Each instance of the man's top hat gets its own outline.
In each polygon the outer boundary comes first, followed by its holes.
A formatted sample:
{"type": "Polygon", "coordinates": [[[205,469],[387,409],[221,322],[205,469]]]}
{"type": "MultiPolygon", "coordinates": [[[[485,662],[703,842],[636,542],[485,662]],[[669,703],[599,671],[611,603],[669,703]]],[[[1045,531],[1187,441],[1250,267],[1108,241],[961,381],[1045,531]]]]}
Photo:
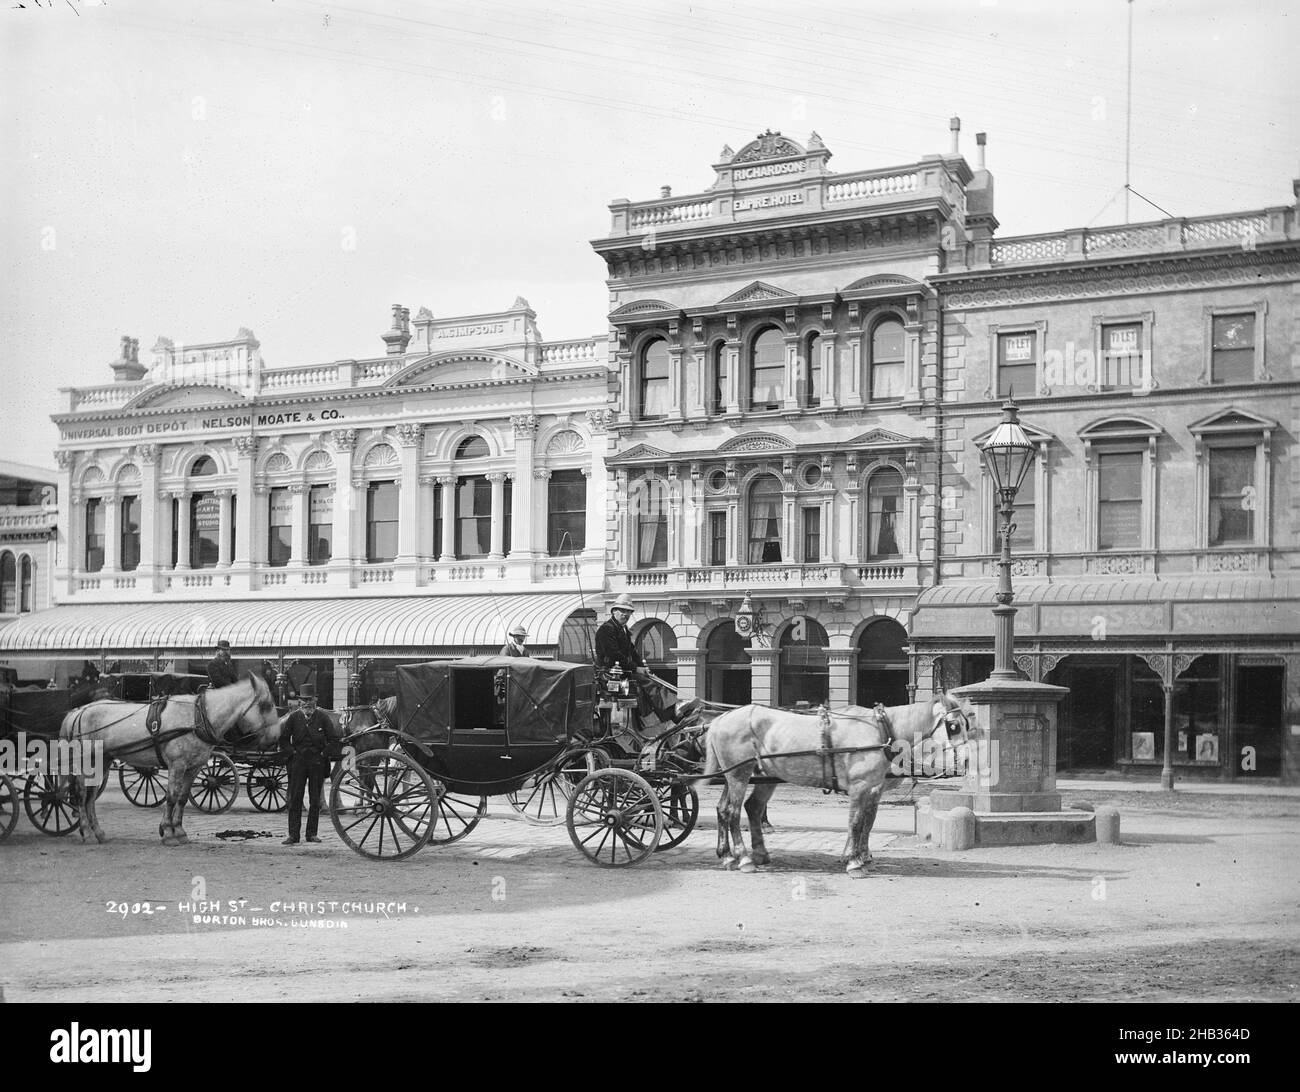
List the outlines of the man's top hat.
{"type": "Polygon", "coordinates": [[[299,687],[299,694],[300,700],[308,700],[315,701],[317,696],[315,684],[305,683],[299,687]]]}
{"type": "Polygon", "coordinates": [[[217,642],[217,648],[223,650],[229,651],[231,646],[229,641],[224,639],[217,642]]]}

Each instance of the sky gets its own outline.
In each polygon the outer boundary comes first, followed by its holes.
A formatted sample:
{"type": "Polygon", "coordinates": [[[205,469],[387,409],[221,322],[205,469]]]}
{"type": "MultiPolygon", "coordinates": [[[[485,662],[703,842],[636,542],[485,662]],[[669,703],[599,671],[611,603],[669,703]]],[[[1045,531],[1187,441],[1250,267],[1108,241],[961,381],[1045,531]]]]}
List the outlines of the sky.
{"type": "Polygon", "coordinates": [[[962,150],[974,164],[974,133],[986,131],[1002,236],[1125,222],[1126,32],[1132,15],[1131,188],[1132,222],[1293,204],[1292,180],[1300,176],[1300,95],[1292,61],[1300,52],[1300,9],[1284,0],[1078,0],[868,0],[845,4],[782,0],[555,0],[446,0],[331,3],[312,0],[8,0],[0,16],[0,157],[0,457],[52,467],[60,387],[110,382],[122,334],[139,338],[142,362],[159,335],[190,344],[227,339],[249,326],[270,368],[382,354],[393,302],[447,316],[497,311],[526,296],[548,340],[605,332],[604,266],[588,244],[609,231],[609,201],[702,192],[724,143],[736,149],[769,127],[803,142],[816,130],[840,172],[891,166],[949,150],[948,117],[962,118],[962,150]]]}

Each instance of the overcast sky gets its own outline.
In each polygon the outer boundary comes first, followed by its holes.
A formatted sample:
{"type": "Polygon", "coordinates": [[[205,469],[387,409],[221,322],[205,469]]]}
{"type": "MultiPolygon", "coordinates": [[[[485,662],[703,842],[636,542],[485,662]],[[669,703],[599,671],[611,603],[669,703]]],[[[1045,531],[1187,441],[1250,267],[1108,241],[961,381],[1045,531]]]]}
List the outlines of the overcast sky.
{"type": "MultiPolygon", "coordinates": [[[[974,163],[974,133],[987,130],[1001,236],[1123,222],[1127,3],[1122,0],[897,0],[828,4],[797,0],[670,2],[479,0],[329,3],[310,0],[106,0],[8,0],[0,18],[0,254],[0,326],[4,334],[1,457],[52,466],[58,387],[107,382],[123,333],[140,339],[142,360],[159,335],[193,343],[231,338],[241,325],[254,329],[269,367],[381,354],[392,302],[446,316],[497,310],[527,296],[548,339],[585,336],[605,330],[604,269],[587,242],[607,232],[609,200],[701,192],[724,143],[739,147],[768,126],[802,141],[817,130],[841,171],[889,166],[948,150],[948,117],[962,117],[962,149],[974,163]]],[[[1172,215],[1194,215],[1290,204],[1300,162],[1295,58],[1300,55],[1300,16],[1284,1],[1137,0],[1133,7],[1132,187],[1172,215]]],[[[1130,220],[1159,219],[1161,212],[1132,198],[1130,220]]]]}

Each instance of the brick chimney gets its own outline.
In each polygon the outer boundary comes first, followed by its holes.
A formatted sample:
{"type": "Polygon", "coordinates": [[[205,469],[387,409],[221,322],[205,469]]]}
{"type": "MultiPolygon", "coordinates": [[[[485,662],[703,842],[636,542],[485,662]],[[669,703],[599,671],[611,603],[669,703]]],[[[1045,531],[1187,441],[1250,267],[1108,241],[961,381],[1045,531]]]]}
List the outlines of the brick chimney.
{"type": "Polygon", "coordinates": [[[392,326],[389,332],[383,335],[388,355],[399,355],[404,354],[411,339],[410,328],[410,314],[409,309],[395,303],[392,307],[392,326]]]}
{"type": "Polygon", "coordinates": [[[142,379],[147,371],[146,367],[140,364],[138,359],[139,347],[139,340],[123,335],[121,339],[120,358],[110,363],[114,376],[114,382],[133,382],[142,379]]]}
{"type": "Polygon", "coordinates": [[[976,133],[977,153],[977,167],[970,182],[966,187],[966,228],[972,244],[971,265],[978,267],[989,266],[992,236],[1000,224],[994,213],[994,179],[985,162],[987,133],[976,133]]]}

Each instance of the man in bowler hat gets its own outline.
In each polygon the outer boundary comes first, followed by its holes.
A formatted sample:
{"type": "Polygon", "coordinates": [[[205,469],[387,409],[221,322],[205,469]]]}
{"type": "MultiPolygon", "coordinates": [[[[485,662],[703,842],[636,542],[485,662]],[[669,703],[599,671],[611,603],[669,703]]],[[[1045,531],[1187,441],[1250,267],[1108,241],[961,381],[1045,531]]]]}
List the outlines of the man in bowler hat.
{"type": "Polygon", "coordinates": [[[300,839],[304,787],[308,794],[308,810],[305,839],[313,844],[321,841],[317,834],[324,777],[329,770],[330,735],[332,724],[327,715],[317,707],[315,684],[305,683],[299,689],[300,706],[288,718],[283,729],[289,750],[288,769],[288,836],[281,844],[294,846],[300,839]]]}
{"type": "Polygon", "coordinates": [[[207,671],[211,688],[216,689],[231,685],[238,681],[238,672],[231,657],[229,640],[218,640],[216,655],[208,662],[207,671]]]}

